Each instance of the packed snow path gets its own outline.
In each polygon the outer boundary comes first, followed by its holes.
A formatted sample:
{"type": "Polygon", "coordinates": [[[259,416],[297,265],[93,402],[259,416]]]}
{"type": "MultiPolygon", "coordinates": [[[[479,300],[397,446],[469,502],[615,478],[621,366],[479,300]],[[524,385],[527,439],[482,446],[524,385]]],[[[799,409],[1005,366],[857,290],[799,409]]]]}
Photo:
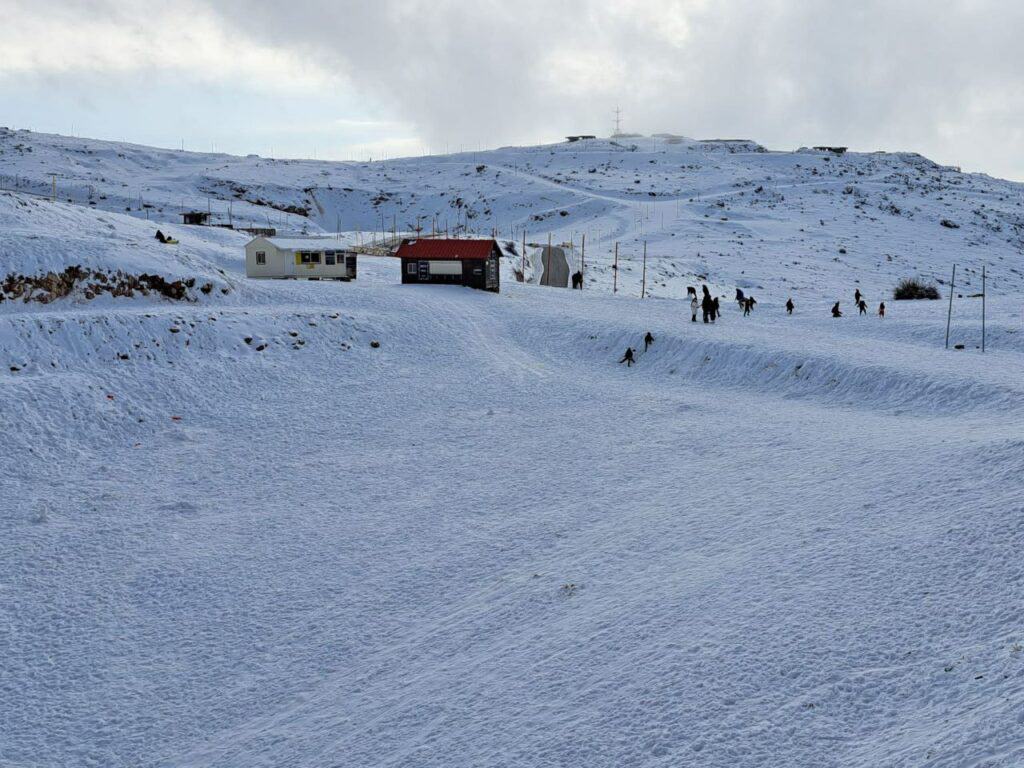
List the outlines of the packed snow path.
{"type": "Polygon", "coordinates": [[[500,297],[451,287],[392,286],[394,264],[361,265],[361,282],[352,285],[274,284],[278,304],[116,311],[92,318],[46,311],[2,318],[5,344],[26,357],[59,347],[59,368],[33,364],[0,380],[4,432],[0,602],[4,679],[0,692],[0,764],[18,766],[741,766],[1012,766],[1024,761],[1022,629],[1022,359],[1010,324],[993,328],[1004,344],[983,368],[974,352],[942,354],[933,340],[944,319],[937,304],[914,305],[890,318],[829,320],[824,303],[784,319],[779,306],[761,306],[745,321],[732,306],[719,326],[690,325],[684,304],[508,285],[500,297]],[[91,357],[94,343],[110,351],[148,337],[164,340],[153,360],[91,357]],[[633,369],[614,364],[628,343],[639,347],[646,329],[657,338],[633,369]]]}

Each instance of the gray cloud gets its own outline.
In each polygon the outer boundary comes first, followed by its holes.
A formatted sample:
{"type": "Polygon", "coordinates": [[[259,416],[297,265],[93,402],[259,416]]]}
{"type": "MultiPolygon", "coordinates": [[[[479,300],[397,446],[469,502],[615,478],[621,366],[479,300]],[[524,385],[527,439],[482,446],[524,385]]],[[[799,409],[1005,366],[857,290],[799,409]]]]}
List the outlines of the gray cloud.
{"type": "MultiPolygon", "coordinates": [[[[951,0],[940,5],[922,0],[719,0],[669,0],[470,2],[403,0],[331,2],[319,0],[190,0],[205,14],[219,19],[231,36],[317,68],[360,97],[366,112],[337,118],[392,120],[412,127],[422,142],[435,149],[549,141],[569,132],[609,133],[615,104],[623,106],[626,128],[640,132],[670,131],[688,135],[748,137],[779,149],[820,142],[847,144],[858,149],[917,150],[944,162],[1024,179],[1024,161],[1015,157],[1024,110],[1024,53],[1016,38],[1024,20],[1024,5],[1008,0],[951,0]]],[[[107,3],[104,11],[116,16],[118,3],[107,3]]],[[[176,35],[176,30],[153,30],[154,35],[176,35]]]]}
{"type": "Polygon", "coordinates": [[[621,101],[628,128],[643,132],[670,131],[693,135],[742,135],[785,148],[813,142],[847,143],[853,147],[919,150],[967,166],[1024,177],[1024,164],[1001,150],[1018,144],[1024,108],[1024,56],[1016,34],[1024,21],[1024,5],[1003,0],[957,0],[939,5],[921,0],[772,0],[725,2],[677,0],[546,2],[358,2],[209,0],[210,7],[263,43],[298,47],[347,73],[354,88],[416,127],[429,144],[496,144],[550,139],[570,131],[609,131],[613,106],[621,101]]]}

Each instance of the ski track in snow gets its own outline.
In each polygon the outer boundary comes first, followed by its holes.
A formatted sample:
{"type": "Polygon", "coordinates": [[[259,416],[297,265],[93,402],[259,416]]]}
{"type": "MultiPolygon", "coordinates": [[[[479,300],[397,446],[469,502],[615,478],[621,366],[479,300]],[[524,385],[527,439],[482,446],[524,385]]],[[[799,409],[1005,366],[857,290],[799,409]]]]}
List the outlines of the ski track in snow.
{"type": "MultiPolygon", "coordinates": [[[[944,353],[945,302],[890,303],[889,318],[828,317],[833,287],[847,279],[830,259],[815,261],[828,275],[818,293],[801,293],[795,317],[782,314],[785,291],[768,292],[749,319],[726,299],[720,324],[691,323],[684,302],[516,285],[505,263],[501,296],[442,286],[401,286],[391,259],[360,258],[360,280],[350,284],[245,281],[237,233],[184,229],[179,249],[153,244],[149,224],[118,214],[0,194],[0,252],[26,272],[70,263],[195,276],[229,289],[180,304],[147,297],[0,304],[0,651],[0,765],[22,767],[543,766],[899,766],[1011,768],[1024,760],[1022,596],[1024,355],[1018,301],[1007,276],[989,302],[989,353],[979,355],[976,301],[957,300],[953,340],[968,349],[944,353]],[[627,344],[640,349],[636,367],[616,364],[627,344]],[[64,247],[61,232],[86,232],[64,247]],[[88,234],[103,218],[110,234],[88,234]]],[[[667,297],[691,278],[665,272],[667,297]]],[[[736,261],[723,285],[758,267],[736,261]]]]}

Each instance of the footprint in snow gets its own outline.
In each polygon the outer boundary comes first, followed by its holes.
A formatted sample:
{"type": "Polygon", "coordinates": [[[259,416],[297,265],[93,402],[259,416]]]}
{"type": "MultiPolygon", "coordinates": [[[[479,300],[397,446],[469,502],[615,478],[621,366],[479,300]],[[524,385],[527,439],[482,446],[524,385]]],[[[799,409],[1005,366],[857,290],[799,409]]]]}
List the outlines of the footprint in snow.
{"type": "Polygon", "coordinates": [[[187,501],[178,501],[160,505],[157,509],[162,512],[166,512],[189,516],[198,514],[200,510],[199,506],[194,503],[187,501]]]}

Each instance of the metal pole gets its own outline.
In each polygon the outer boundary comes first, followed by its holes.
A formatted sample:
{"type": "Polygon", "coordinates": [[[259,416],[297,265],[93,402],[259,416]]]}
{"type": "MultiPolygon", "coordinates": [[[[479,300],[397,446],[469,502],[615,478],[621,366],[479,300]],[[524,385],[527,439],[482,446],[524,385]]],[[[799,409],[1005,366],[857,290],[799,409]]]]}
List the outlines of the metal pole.
{"type": "Polygon", "coordinates": [[[983,287],[982,294],[982,352],[985,353],[986,339],[986,269],[983,264],[982,271],[982,283],[983,287]]]}
{"type": "Polygon", "coordinates": [[[945,347],[948,351],[949,341],[952,304],[955,287],[955,276],[956,266],[954,263],[952,270],[952,276],[950,286],[949,307],[948,309],[945,347]]]}
{"type": "MultiPolygon", "coordinates": [[[[581,242],[581,279],[585,272],[585,246],[586,234],[583,232],[581,242]]],[[[581,289],[584,287],[581,281],[581,289]]]]}
{"type": "Polygon", "coordinates": [[[526,283],[525,268],[526,246],[526,232],[524,227],[522,238],[522,270],[523,282],[526,283]]]}
{"type": "Polygon", "coordinates": [[[643,260],[642,279],[642,283],[641,298],[645,298],[646,288],[646,266],[647,248],[647,244],[644,240],[643,251],[643,260]]]}
{"type": "Polygon", "coordinates": [[[618,260],[618,242],[616,242],[614,252],[613,280],[613,295],[617,293],[618,260]]]}
{"type": "Polygon", "coordinates": [[[548,261],[546,265],[544,263],[542,257],[542,263],[543,271],[541,284],[546,284],[542,281],[547,280],[547,284],[550,285],[549,277],[547,270],[550,265],[551,255],[551,249],[552,237],[549,231],[548,237],[548,241],[546,254],[548,261]]]}

